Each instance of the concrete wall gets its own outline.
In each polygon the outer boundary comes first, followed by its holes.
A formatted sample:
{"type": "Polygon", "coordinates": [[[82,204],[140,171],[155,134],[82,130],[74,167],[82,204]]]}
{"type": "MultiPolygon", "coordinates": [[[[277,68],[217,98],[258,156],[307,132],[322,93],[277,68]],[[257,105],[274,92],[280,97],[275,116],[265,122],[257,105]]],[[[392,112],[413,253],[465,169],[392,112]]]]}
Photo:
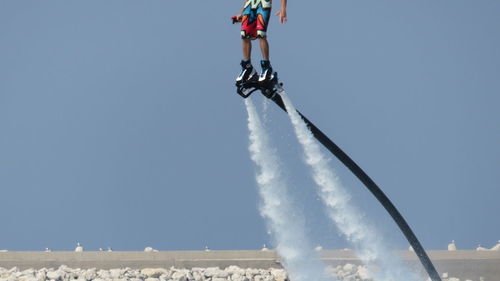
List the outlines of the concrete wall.
{"type": "MultiPolygon", "coordinates": [[[[0,252],[0,267],[11,268],[15,266],[21,269],[33,268],[37,269],[44,268],[56,268],[63,264],[73,268],[97,268],[101,269],[122,268],[128,267],[138,269],[154,267],[169,268],[173,266],[179,268],[206,267],[217,267],[224,268],[231,265],[235,265],[244,268],[280,268],[281,266],[279,258],[274,251],[175,251],[171,252],[42,252],[0,252]]],[[[477,280],[482,276],[487,281],[500,281],[500,251],[428,251],[429,255],[440,273],[448,272],[451,276],[467,279],[477,280]]],[[[361,264],[352,251],[321,251],[321,259],[328,265],[361,264]]],[[[396,253],[411,267],[425,274],[414,253],[405,251],[396,253]]]]}

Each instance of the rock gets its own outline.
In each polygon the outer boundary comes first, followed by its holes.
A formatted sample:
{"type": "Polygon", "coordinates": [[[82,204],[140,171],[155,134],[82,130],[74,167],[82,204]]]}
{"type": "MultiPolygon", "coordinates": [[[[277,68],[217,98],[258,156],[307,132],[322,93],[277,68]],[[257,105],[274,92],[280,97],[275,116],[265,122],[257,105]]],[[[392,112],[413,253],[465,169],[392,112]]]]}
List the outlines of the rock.
{"type": "Polygon", "coordinates": [[[64,279],[66,280],[70,279],[69,280],[79,279],[82,274],[81,274],[80,270],[73,270],[75,271],[67,272],[66,273],[64,279]]]}
{"type": "Polygon", "coordinates": [[[46,276],[48,279],[57,280],[62,280],[62,277],[63,279],[65,273],[59,269],[55,271],[51,271],[47,272],[46,276]]]}
{"type": "Polygon", "coordinates": [[[356,279],[356,274],[351,274],[343,277],[343,281],[356,281],[357,277],[356,279]]]}
{"type": "Polygon", "coordinates": [[[173,273],[171,277],[173,281],[188,281],[189,279],[188,280],[187,275],[185,272],[179,271],[177,271],[173,273]]]}
{"type": "Polygon", "coordinates": [[[226,278],[215,277],[211,279],[213,280],[211,281],[228,281],[228,279],[226,278]]]}
{"type": "Polygon", "coordinates": [[[197,281],[204,281],[204,276],[202,272],[198,271],[192,271],[192,275],[194,280],[197,281]]]}
{"type": "Polygon", "coordinates": [[[270,274],[263,276],[264,277],[264,281],[275,281],[274,277],[270,274]]]}
{"type": "Polygon", "coordinates": [[[22,275],[25,276],[32,276],[34,277],[36,272],[35,271],[35,270],[31,268],[32,269],[27,269],[21,272],[22,275]]]}
{"type": "Polygon", "coordinates": [[[72,272],[76,271],[75,270],[65,265],[61,265],[58,269],[62,271],[67,273],[72,272]]]}
{"type": "Polygon", "coordinates": [[[98,274],[99,278],[106,279],[110,279],[110,275],[109,271],[105,270],[99,270],[97,273],[97,276],[98,274]]]}
{"type": "Polygon", "coordinates": [[[237,272],[236,274],[232,274],[230,280],[233,281],[249,281],[249,280],[246,276],[238,274],[237,272]]]}
{"type": "Polygon", "coordinates": [[[448,281],[460,281],[460,279],[456,278],[449,278],[448,281]]]}
{"type": "Polygon", "coordinates": [[[205,269],[204,274],[207,277],[212,277],[216,275],[220,270],[219,267],[210,267],[205,269]]]}
{"type": "Polygon", "coordinates": [[[35,276],[26,276],[22,275],[16,278],[17,281],[34,281],[37,280],[33,277],[35,276]]]}
{"type": "Polygon", "coordinates": [[[227,271],[223,270],[219,270],[214,276],[214,277],[223,279],[227,279],[229,277],[229,273],[227,271]]]}
{"type": "Polygon", "coordinates": [[[42,270],[41,270],[37,272],[35,276],[35,279],[38,281],[45,281],[47,277],[46,276],[46,272],[42,270]]]}
{"type": "Polygon", "coordinates": [[[145,281],[161,281],[157,278],[146,278],[145,281]]]}
{"type": "MultiPolygon", "coordinates": [[[[163,275],[168,275],[168,270],[161,268],[145,268],[140,271],[140,273],[148,277],[149,278],[158,278],[163,275]]],[[[175,278],[172,274],[172,279],[177,280],[179,280],[175,278]]]]}
{"type": "Polygon", "coordinates": [[[357,272],[360,279],[364,281],[365,280],[371,280],[371,275],[367,267],[365,266],[359,266],[357,272]]]}
{"type": "Polygon", "coordinates": [[[96,278],[97,276],[97,272],[96,268],[93,268],[85,270],[83,274],[82,274],[84,279],[88,280],[92,280],[96,278]]]}
{"type": "Polygon", "coordinates": [[[123,276],[124,270],[122,269],[110,269],[109,272],[110,277],[114,279],[118,279],[123,276]]]}
{"type": "Polygon", "coordinates": [[[286,271],[281,269],[271,269],[270,272],[271,276],[273,276],[273,279],[277,281],[286,281],[288,279],[288,275],[286,271]]]}
{"type": "Polygon", "coordinates": [[[234,266],[234,265],[226,268],[225,271],[229,273],[231,275],[236,274],[241,275],[245,275],[245,270],[237,266],[234,266]]]}
{"type": "Polygon", "coordinates": [[[342,268],[343,271],[347,274],[351,274],[355,273],[356,269],[356,266],[352,264],[345,264],[342,268]]]}
{"type": "Polygon", "coordinates": [[[245,272],[245,277],[246,277],[251,281],[255,280],[254,279],[254,276],[259,274],[259,272],[255,269],[246,269],[245,272]]]}

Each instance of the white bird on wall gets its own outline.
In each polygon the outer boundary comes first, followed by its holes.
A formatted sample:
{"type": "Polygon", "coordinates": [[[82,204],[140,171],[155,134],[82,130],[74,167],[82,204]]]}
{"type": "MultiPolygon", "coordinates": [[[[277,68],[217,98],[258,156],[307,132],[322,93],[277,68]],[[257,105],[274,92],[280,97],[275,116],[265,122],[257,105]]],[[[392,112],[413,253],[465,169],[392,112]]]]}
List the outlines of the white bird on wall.
{"type": "Polygon", "coordinates": [[[494,246],[490,249],[493,251],[500,251],[500,240],[499,240],[497,245],[494,246]]]}
{"type": "Polygon", "coordinates": [[[457,249],[456,245],[454,240],[451,240],[453,241],[449,244],[448,245],[448,251],[456,251],[457,249]]]}
{"type": "Polygon", "coordinates": [[[487,251],[489,250],[481,246],[481,245],[480,243],[476,249],[478,251],[487,251]]]}
{"type": "Polygon", "coordinates": [[[75,252],[83,252],[84,250],[83,245],[82,247],[80,243],[77,243],[77,247],[75,248],[75,252]]]}

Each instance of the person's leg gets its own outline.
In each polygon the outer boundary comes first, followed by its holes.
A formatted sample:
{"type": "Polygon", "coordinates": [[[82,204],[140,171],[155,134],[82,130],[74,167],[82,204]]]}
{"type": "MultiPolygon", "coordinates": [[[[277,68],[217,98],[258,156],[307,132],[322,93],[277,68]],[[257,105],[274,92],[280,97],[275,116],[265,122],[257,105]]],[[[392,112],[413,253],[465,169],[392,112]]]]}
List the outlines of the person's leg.
{"type": "Polygon", "coordinates": [[[265,38],[260,38],[260,47],[262,55],[262,60],[269,61],[269,52],[270,54],[269,48],[269,44],[267,40],[267,38],[263,37],[265,38]]]}
{"type": "Polygon", "coordinates": [[[262,69],[259,79],[259,81],[263,81],[271,79],[273,71],[270,62],[270,51],[269,44],[267,38],[267,30],[269,22],[271,9],[265,8],[261,5],[257,8],[257,33],[260,40],[260,47],[262,55],[261,67],[262,69]]]}
{"type": "Polygon", "coordinates": [[[254,9],[253,11],[249,5],[243,13],[242,26],[241,30],[243,58],[241,64],[242,69],[240,74],[236,80],[238,83],[242,83],[256,76],[256,72],[251,63],[252,42],[252,38],[256,38],[257,34],[256,14],[254,9]]]}
{"type": "Polygon", "coordinates": [[[241,60],[241,65],[242,69],[240,74],[237,78],[236,81],[238,82],[242,82],[246,81],[250,79],[256,75],[256,72],[251,63],[251,56],[252,44],[251,39],[247,38],[242,38],[243,58],[242,62],[241,60]]]}
{"type": "Polygon", "coordinates": [[[243,56],[243,60],[247,61],[251,60],[251,58],[252,44],[251,39],[247,38],[243,38],[242,41],[243,56]]]}
{"type": "Polygon", "coordinates": [[[261,67],[261,72],[260,74],[259,81],[263,81],[271,79],[273,72],[273,71],[269,58],[269,44],[266,37],[262,37],[264,38],[260,38],[260,46],[262,54],[261,67]]]}

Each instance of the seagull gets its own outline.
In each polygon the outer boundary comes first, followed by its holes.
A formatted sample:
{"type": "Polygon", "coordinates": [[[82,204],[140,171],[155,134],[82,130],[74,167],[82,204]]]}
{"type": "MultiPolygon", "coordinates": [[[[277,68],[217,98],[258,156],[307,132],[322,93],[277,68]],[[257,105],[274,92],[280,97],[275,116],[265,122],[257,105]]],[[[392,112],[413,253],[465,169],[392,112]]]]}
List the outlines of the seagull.
{"type": "Polygon", "coordinates": [[[112,252],[113,251],[111,247],[108,247],[107,251],[110,252],[112,252]]]}
{"type": "Polygon", "coordinates": [[[456,251],[457,249],[456,245],[454,240],[451,240],[453,241],[449,244],[448,245],[448,251],[456,251]]]}
{"type": "Polygon", "coordinates": [[[209,247],[207,246],[205,246],[205,251],[210,251],[209,247]]]}
{"type": "Polygon", "coordinates": [[[499,239],[498,244],[491,248],[491,250],[496,251],[500,251],[500,241],[499,239]]]}
{"type": "Polygon", "coordinates": [[[144,252],[157,252],[159,251],[151,247],[146,247],[144,250],[144,252]]]}
{"type": "Polygon", "coordinates": [[[489,250],[485,248],[481,246],[481,245],[480,243],[476,249],[478,251],[486,251],[489,250]]]}
{"type": "Polygon", "coordinates": [[[268,251],[269,250],[266,245],[267,244],[263,244],[263,246],[261,250],[262,251],[268,251]]]}
{"type": "Polygon", "coordinates": [[[414,250],[412,246],[410,244],[409,249],[409,251],[414,252],[414,250]]]}
{"type": "Polygon", "coordinates": [[[104,251],[104,249],[103,248],[99,248],[99,251],[104,251]]]}
{"type": "Polygon", "coordinates": [[[318,252],[323,250],[323,247],[320,245],[318,245],[313,249],[318,252]]]}
{"type": "Polygon", "coordinates": [[[81,244],[77,242],[77,247],[75,248],[75,252],[83,252],[84,250],[82,245],[81,247],[81,244]]]}
{"type": "Polygon", "coordinates": [[[50,252],[53,251],[49,248],[45,248],[45,252],[50,252]]]}

